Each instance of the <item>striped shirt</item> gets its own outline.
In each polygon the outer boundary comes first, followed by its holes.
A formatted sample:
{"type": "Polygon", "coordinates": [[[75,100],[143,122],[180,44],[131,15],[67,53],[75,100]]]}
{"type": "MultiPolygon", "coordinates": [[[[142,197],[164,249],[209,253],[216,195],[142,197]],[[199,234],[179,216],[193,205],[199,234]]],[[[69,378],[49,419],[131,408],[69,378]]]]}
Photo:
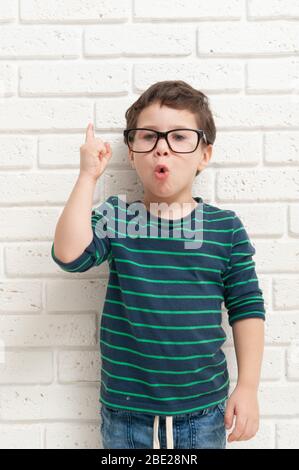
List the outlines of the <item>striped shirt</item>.
{"type": "Polygon", "coordinates": [[[109,277],[101,319],[100,336],[101,366],[101,379],[100,402],[111,408],[134,411],[156,415],[173,415],[194,412],[223,402],[228,398],[229,376],[225,354],[221,348],[227,338],[222,325],[222,302],[227,310],[229,326],[240,319],[256,317],[266,320],[263,296],[256,273],[253,257],[255,250],[241,221],[234,211],[221,209],[205,202],[199,197],[193,197],[197,204],[190,214],[179,219],[167,219],[151,214],[140,200],[130,204],[113,194],[92,211],[91,220],[93,240],[78,258],[70,262],[62,262],[55,255],[53,242],[51,253],[53,260],[64,270],[70,272],[84,272],[108,260],[109,266],[109,277]]]}

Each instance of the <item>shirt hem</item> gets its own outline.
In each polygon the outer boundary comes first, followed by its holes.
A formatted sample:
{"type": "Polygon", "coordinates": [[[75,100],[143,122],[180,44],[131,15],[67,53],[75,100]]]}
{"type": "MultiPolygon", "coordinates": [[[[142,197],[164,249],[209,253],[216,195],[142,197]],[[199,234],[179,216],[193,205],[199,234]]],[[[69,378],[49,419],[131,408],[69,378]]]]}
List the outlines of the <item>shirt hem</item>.
{"type": "Polygon", "coordinates": [[[144,413],[152,415],[162,415],[173,416],[182,414],[198,412],[205,409],[219,404],[225,402],[228,398],[228,392],[226,395],[219,398],[219,396],[216,398],[212,398],[206,403],[198,406],[194,406],[194,400],[191,402],[185,402],[182,408],[178,410],[171,409],[159,408],[157,405],[155,409],[150,410],[148,404],[144,403],[138,403],[135,405],[131,401],[131,406],[127,406],[129,405],[123,401],[118,401],[113,403],[107,400],[101,396],[99,399],[99,402],[110,408],[114,408],[118,411],[127,411],[144,413]]]}

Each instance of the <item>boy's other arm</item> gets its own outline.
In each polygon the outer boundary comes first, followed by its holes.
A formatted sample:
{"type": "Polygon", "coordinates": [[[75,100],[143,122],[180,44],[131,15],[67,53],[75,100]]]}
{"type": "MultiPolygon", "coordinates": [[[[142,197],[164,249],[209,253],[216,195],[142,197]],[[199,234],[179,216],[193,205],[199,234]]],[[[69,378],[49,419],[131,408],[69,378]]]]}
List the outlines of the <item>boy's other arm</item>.
{"type": "Polygon", "coordinates": [[[238,368],[238,374],[237,385],[251,389],[254,391],[258,391],[263,356],[264,344],[264,320],[257,318],[244,318],[244,319],[234,322],[232,326],[235,350],[238,368]]]}
{"type": "Polygon", "coordinates": [[[259,428],[259,415],[258,392],[264,345],[264,320],[261,318],[244,318],[232,324],[235,349],[238,367],[238,375],[237,384],[227,403],[225,414],[225,424],[227,429],[232,429],[234,415],[236,415],[236,419],[234,427],[228,438],[228,442],[248,440],[255,436],[259,428]]]}
{"type": "Polygon", "coordinates": [[[252,438],[257,432],[259,425],[258,389],[264,346],[264,333],[265,311],[263,293],[260,288],[253,258],[255,254],[255,248],[251,243],[245,227],[239,217],[235,215],[233,221],[233,228],[229,263],[223,277],[225,292],[225,305],[228,310],[229,323],[232,327],[238,368],[238,374],[237,385],[227,401],[225,416],[226,427],[230,429],[233,424],[234,415],[236,415],[235,427],[228,437],[228,442],[246,440],[252,438]]]}

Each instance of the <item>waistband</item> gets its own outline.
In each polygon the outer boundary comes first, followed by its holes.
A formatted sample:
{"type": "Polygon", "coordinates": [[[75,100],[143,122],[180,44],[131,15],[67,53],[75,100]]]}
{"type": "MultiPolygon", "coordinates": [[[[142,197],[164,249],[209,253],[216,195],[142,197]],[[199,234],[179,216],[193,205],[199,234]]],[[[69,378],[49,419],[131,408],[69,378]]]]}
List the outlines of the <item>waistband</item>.
{"type": "MultiPolygon", "coordinates": [[[[173,416],[166,416],[166,436],[167,448],[173,449],[173,416]]],[[[153,432],[153,448],[155,449],[160,448],[160,444],[158,435],[159,423],[159,415],[156,415],[154,419],[153,432]]]]}

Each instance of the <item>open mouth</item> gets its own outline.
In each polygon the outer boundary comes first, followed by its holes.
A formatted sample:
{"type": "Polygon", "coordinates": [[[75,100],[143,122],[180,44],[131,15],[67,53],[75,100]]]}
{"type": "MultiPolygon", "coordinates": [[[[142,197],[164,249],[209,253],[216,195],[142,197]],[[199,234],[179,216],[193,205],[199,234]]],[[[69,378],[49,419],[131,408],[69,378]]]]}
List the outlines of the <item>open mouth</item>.
{"type": "Polygon", "coordinates": [[[170,174],[169,169],[165,166],[161,165],[157,165],[155,169],[154,174],[157,179],[163,181],[161,180],[166,180],[169,174],[170,174]]]}
{"type": "Polygon", "coordinates": [[[168,173],[169,171],[169,170],[166,165],[160,164],[162,165],[157,165],[155,168],[155,173],[163,174],[164,173],[168,173]]]}

